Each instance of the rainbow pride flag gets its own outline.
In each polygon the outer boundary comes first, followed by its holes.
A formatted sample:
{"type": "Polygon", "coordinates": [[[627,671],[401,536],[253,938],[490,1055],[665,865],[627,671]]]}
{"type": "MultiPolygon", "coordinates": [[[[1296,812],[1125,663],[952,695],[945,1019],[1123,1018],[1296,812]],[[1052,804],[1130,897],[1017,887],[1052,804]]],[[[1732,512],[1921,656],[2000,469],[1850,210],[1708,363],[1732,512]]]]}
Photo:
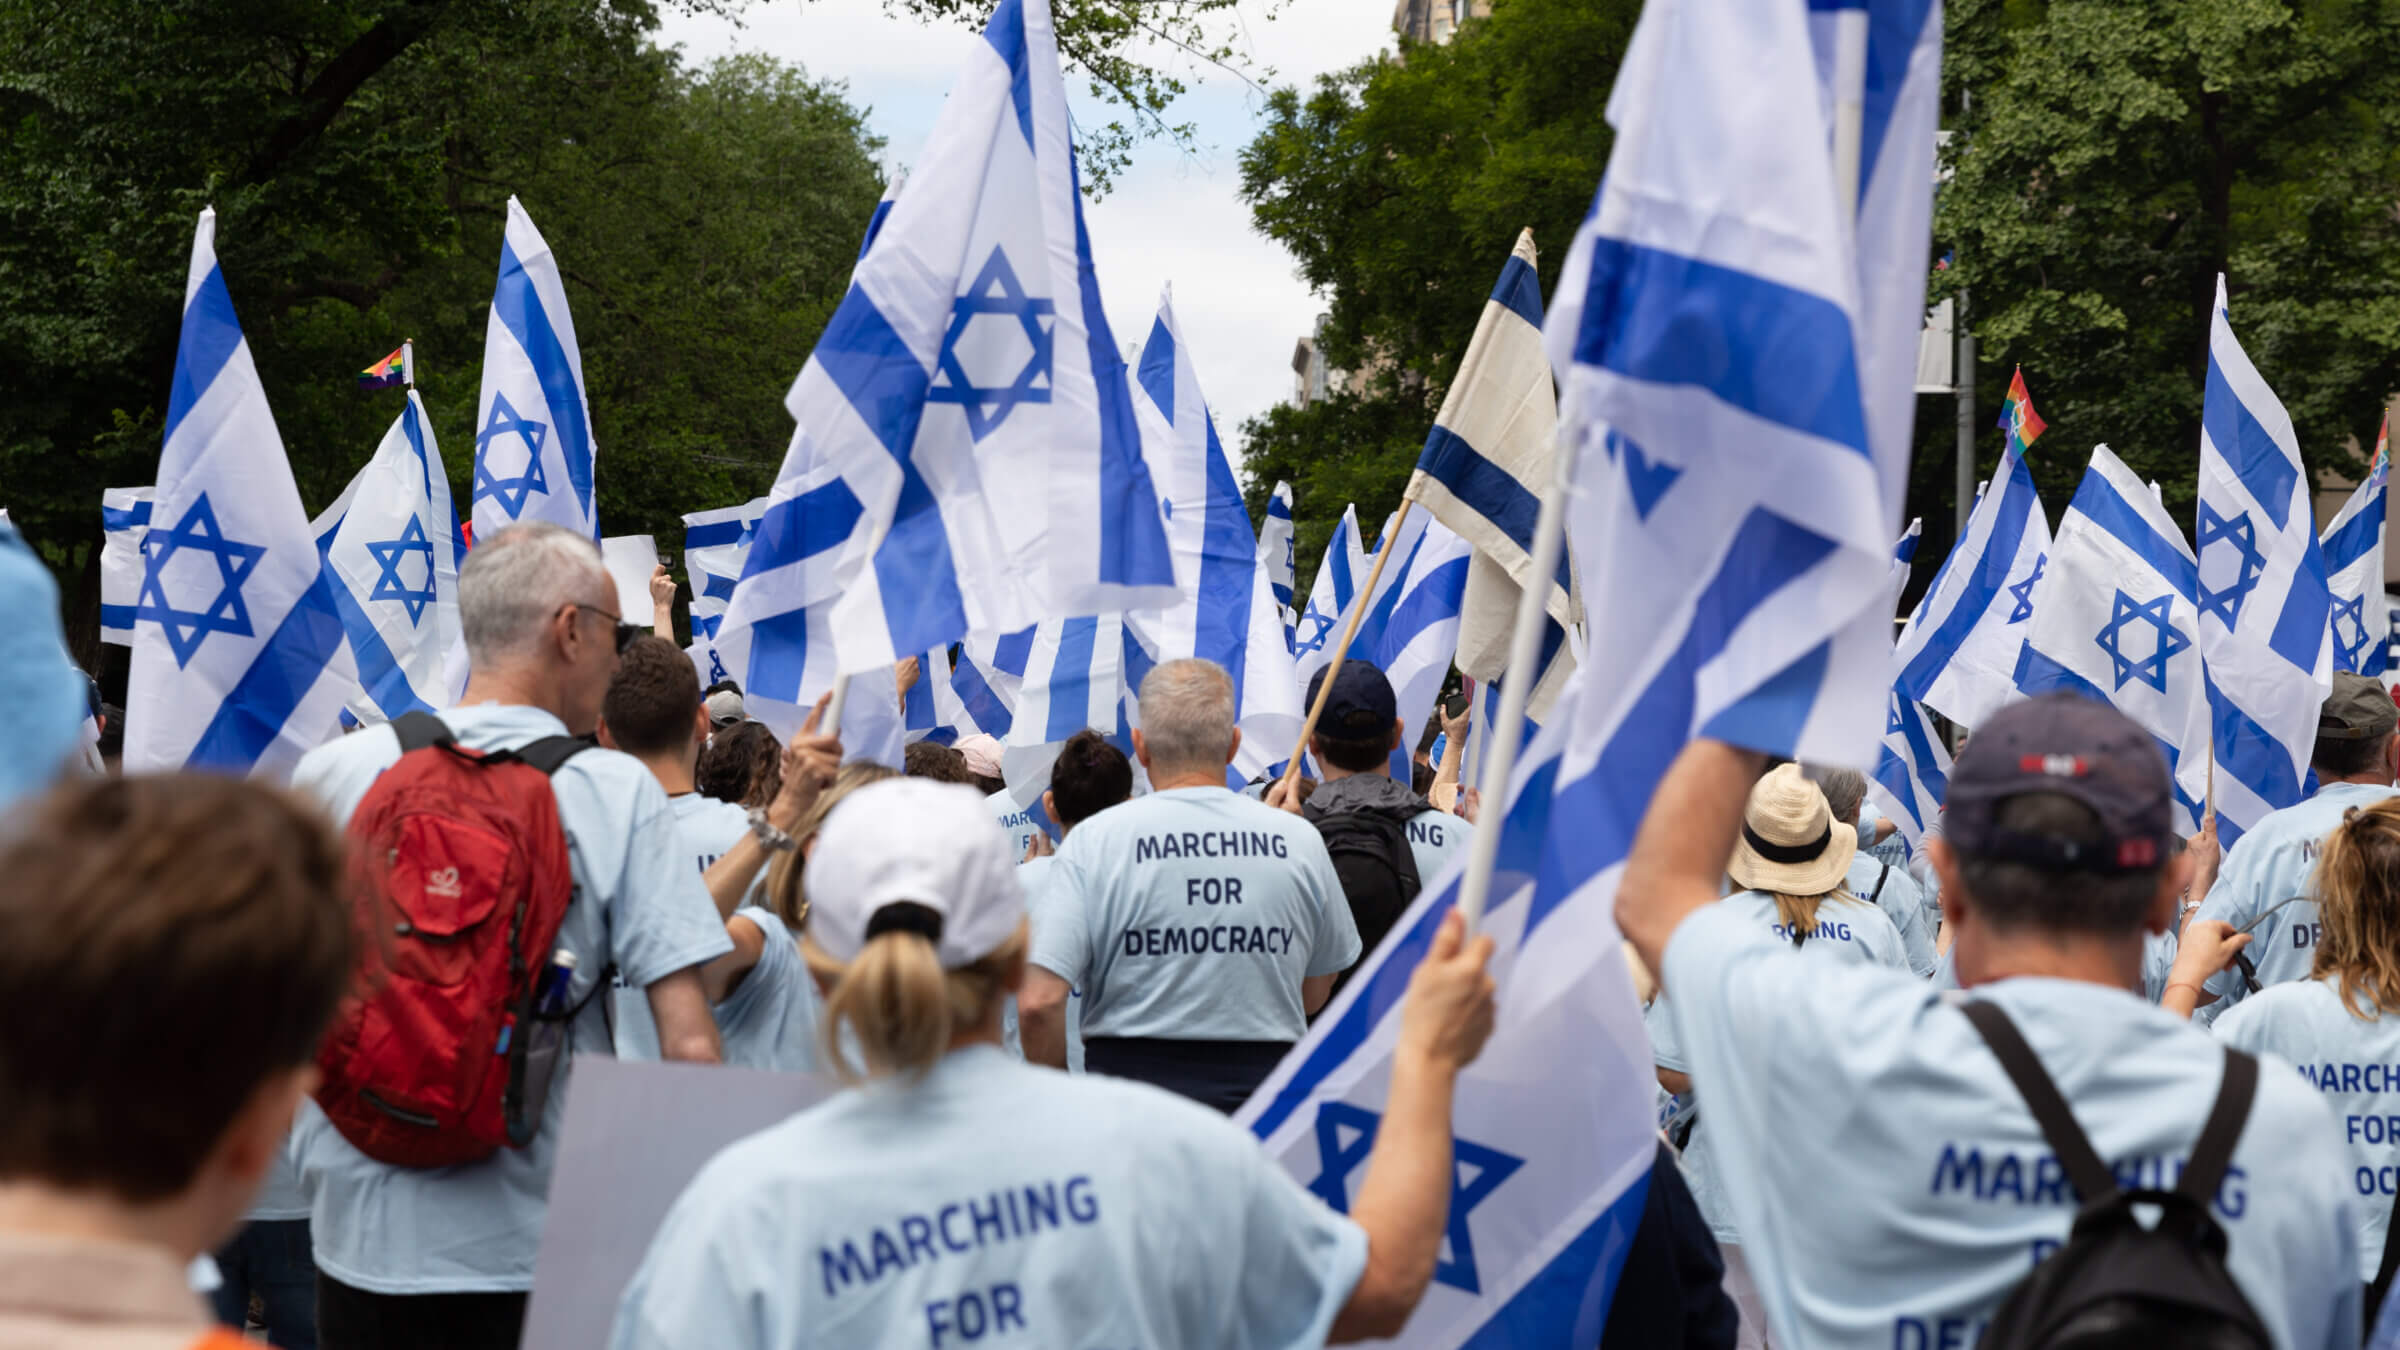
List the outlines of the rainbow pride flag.
{"type": "Polygon", "coordinates": [[[2019,366],[2015,371],[2004,402],[1998,426],[2008,434],[2009,449],[2020,455],[2043,433],[2047,426],[2034,410],[2019,366]]]}
{"type": "Polygon", "coordinates": [[[395,350],[386,357],[361,371],[357,378],[359,387],[363,389],[383,389],[401,385],[405,378],[404,348],[395,350]]]}

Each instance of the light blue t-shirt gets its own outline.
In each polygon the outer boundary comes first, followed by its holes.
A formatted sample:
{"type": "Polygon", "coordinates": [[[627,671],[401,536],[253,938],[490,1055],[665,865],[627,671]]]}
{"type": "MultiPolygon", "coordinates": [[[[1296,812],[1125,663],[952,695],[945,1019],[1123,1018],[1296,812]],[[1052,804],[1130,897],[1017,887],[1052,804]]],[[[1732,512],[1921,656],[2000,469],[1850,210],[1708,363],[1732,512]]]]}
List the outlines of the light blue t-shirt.
{"type": "MultiPolygon", "coordinates": [[[[319,1269],[345,1284],[378,1293],[503,1292],[529,1290],[569,1075],[564,1061],[534,1140],[524,1149],[503,1148],[482,1162],[432,1170],[383,1165],[360,1154],[311,1103],[296,1124],[292,1150],[310,1198],[314,1256],[319,1269]]],[[[650,772],[630,756],[594,747],[574,756],[551,778],[576,886],[557,941],[580,958],[569,996],[585,1004],[570,1026],[572,1053],[610,1053],[605,998],[591,996],[611,964],[640,988],[728,951],[731,943],[676,830],[668,799],[650,772]]],[[[309,753],[296,769],[294,787],[323,803],[336,821],[347,821],[376,777],[398,759],[398,742],[388,726],[359,731],[309,753]]],[[[465,747],[485,750],[512,748],[566,731],[559,719],[537,708],[483,704],[450,709],[441,715],[465,747]]]]}
{"type": "MultiPolygon", "coordinates": [[[[2238,930],[2251,930],[2254,939],[2245,952],[2256,968],[2256,979],[2262,987],[2308,978],[2314,961],[2318,929],[2316,902],[2306,897],[2318,849],[2325,836],[2341,824],[2346,811],[2400,794],[2389,786],[2332,783],[2296,805],[2268,814],[2227,851],[2218,877],[2193,918],[2223,920],[2238,930]]],[[[2212,1021],[2242,1001],[2248,989],[2238,968],[2213,976],[2205,986],[2220,997],[2196,1013],[2197,1020],[2212,1021]]]]}
{"type": "Polygon", "coordinates": [[[1139,1083],[1028,1067],[985,1045],[952,1052],[920,1080],[889,1078],[837,1096],[726,1149],[707,1164],[670,1211],[622,1298],[610,1343],[614,1350],[769,1350],[876,1345],[956,1350],[983,1343],[1083,1350],[1321,1346],[1365,1267],[1366,1235],[1272,1164],[1249,1133],[1208,1109],[1139,1083]]]}
{"type": "MultiPolygon", "coordinates": [[[[702,874],[750,830],[746,808],[692,791],[668,798],[679,840],[702,874]]],[[[609,994],[614,1004],[613,1036],[617,1057],[630,1061],[655,1062],[662,1056],[655,1023],[643,990],[628,983],[620,971],[609,994]]]]}
{"type": "Polygon", "coordinates": [[[1429,887],[1443,869],[1456,857],[1464,853],[1473,836],[1475,826],[1461,817],[1438,809],[1423,811],[1408,821],[1405,827],[1413,859],[1422,884],[1429,887]]]}
{"type": "MultiPolygon", "coordinates": [[[[1683,1157],[1685,1175],[1696,1203],[1719,1243],[1738,1244],[1742,1241],[1724,1189],[1726,1172],[1717,1155],[1721,1147],[1710,1127],[1714,1097],[1712,1086],[1697,1075],[1680,1039],[1668,993],[1663,988],[1644,1015],[1656,1065],[1693,1076],[1692,1102],[1678,1102],[1678,1109],[1695,1104],[1701,1117],[1683,1157]]],[[[1807,960],[1846,964],[1869,963],[1907,970],[1905,951],[1888,918],[1875,906],[1828,899],[1819,905],[1815,930],[1798,951],[1807,960]]],[[[1791,940],[1770,895],[1746,890],[1724,898],[1714,908],[1731,913],[1788,946],[1791,940]]],[[[1840,1025],[1828,1025],[1827,1035],[1841,1035],[1840,1025]]]]}
{"type": "MultiPolygon", "coordinates": [[[[1920,980],[1870,964],[1809,961],[1728,905],[1703,906],[1676,929],[1664,957],[1681,1043],[1703,1098],[1700,1132],[1713,1132],[1725,1190],[1744,1238],[1742,1250],[1780,1344],[1925,1350],[1972,1345],[2003,1297],[2067,1236],[2077,1206],[2062,1169],[2004,1070],[1962,1012],[1920,980]]],[[[2215,1210],[2230,1238],[2230,1271],[2280,1348],[2346,1350],[2360,1340],[2361,1287],[2346,1154],[2326,1104],[2280,1059],[2268,1058],[2215,1210]]],[[[2223,1075],[2224,1050],[2212,1037],[2120,988],[2022,976],[1979,987],[1973,995],[2001,1006],[2034,1049],[2100,1154],[2127,1183],[2171,1186],[2210,1111],[2223,1075]]]]}
{"type": "Polygon", "coordinates": [[[1009,836],[1011,862],[1021,862],[1036,835],[1044,832],[1030,811],[1017,805],[1009,793],[1004,789],[988,796],[986,800],[1004,832],[1009,836]]]}
{"type": "Polygon", "coordinates": [[[1891,922],[1902,945],[1905,967],[1921,976],[1931,976],[1938,962],[1930,924],[1926,921],[1923,898],[1917,884],[1903,867],[1893,867],[1862,851],[1853,856],[1843,887],[1859,899],[1874,904],[1891,922]]]}
{"type": "Polygon", "coordinates": [[[1082,991],[1084,1037],[1296,1042],[1305,1031],[1302,979],[1338,973],[1356,962],[1362,949],[1353,916],[1318,831],[1305,820],[1218,786],[1160,791],[1104,810],[1078,825],[1061,846],[1033,927],[1031,961],[1082,991]]]}
{"type": "MultiPolygon", "coordinates": [[[[2359,1280],[2371,1283],[2380,1265],[2396,1186],[2400,1186],[2400,1018],[2360,1018],[2347,1009],[2333,980],[2308,978],[2263,989],[2218,1020],[2213,1030],[2224,1042],[2258,1055],[2273,1055],[2297,1065],[2304,1080],[2322,1094],[2340,1122],[2349,1164],[2344,1171],[2357,1228],[2359,1280]]],[[[2362,993],[2359,1002],[2372,1014],[2376,1004],[2362,993]]]]}
{"type": "Polygon", "coordinates": [[[720,1029],[723,1059],[729,1065],[784,1072],[815,1073],[823,1066],[818,1042],[821,998],[799,952],[796,937],[776,914],[762,908],[746,906],[737,910],[734,918],[751,922],[762,931],[763,943],[759,961],[713,1010],[720,1029]]]}
{"type": "MultiPolygon", "coordinates": [[[[1055,854],[1025,861],[1019,866],[1017,877],[1025,892],[1027,912],[1033,925],[1040,925],[1039,913],[1052,880],[1055,854]]],[[[1084,1049],[1080,1022],[1084,1004],[1079,990],[1071,989],[1063,1010],[1066,1065],[1069,1072],[1084,1072],[1084,1049]]],[[[1003,1046],[1014,1058],[1023,1059],[1016,999],[1012,996],[1004,999],[1003,1022],[1003,1046]]]]}

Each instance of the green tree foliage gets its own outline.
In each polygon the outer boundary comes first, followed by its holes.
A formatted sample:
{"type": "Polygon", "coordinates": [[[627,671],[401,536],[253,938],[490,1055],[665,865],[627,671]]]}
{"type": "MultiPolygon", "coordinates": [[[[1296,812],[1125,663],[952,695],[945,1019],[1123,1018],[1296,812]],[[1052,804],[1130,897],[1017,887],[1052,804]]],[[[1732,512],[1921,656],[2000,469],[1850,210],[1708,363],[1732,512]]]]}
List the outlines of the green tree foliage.
{"type": "Polygon", "coordinates": [[[1281,407],[1245,424],[1246,466],[1255,509],[1278,478],[1294,482],[1303,586],[1345,504],[1355,501],[1370,537],[1397,500],[1495,280],[1522,227],[1534,228],[1545,295],[1557,278],[1557,261],[1588,208],[1612,141],[1602,109],[1639,9],[1638,0],[1497,0],[1490,18],[1471,23],[1448,45],[1405,44],[1398,60],[1378,60],[1321,80],[1312,92],[1278,89],[1269,100],[1264,128],[1243,155],[1243,189],[1258,228],[1294,253],[1303,276],[1331,300],[1321,343],[1332,366],[1364,373],[1363,388],[1301,408],[1281,407]]]}
{"type": "Polygon", "coordinates": [[[678,512],[743,499],[768,485],[791,429],[779,397],[843,290],[862,227],[881,189],[874,141],[839,89],[763,59],[740,58],[695,71],[649,42],[657,14],[645,0],[0,0],[0,498],[62,575],[80,655],[93,656],[99,488],[153,481],[195,214],[215,205],[218,254],[307,506],[323,507],[364,461],[398,410],[398,394],[357,392],[353,372],[413,336],[420,380],[463,512],[485,331],[508,195],[521,197],[560,258],[585,364],[601,465],[598,511],[607,531],[678,538],[678,512]]]}
{"type": "MultiPolygon", "coordinates": [[[[2012,365],[2021,363],[2049,433],[2033,452],[2036,475],[2054,513],[2068,501],[2094,442],[2106,442],[2138,472],[2157,479],[2174,514],[2192,518],[2210,310],[2217,273],[2227,274],[2235,333],[2291,414],[2308,465],[2358,472],[2349,439],[2371,446],[2386,394],[2400,384],[2400,127],[2400,4],[2384,0],[1948,0],[1946,81],[1953,110],[1952,179],[1938,197],[1936,238],[1956,249],[1957,266],[1936,276],[1937,295],[1967,286],[1984,359],[1978,425],[1992,424],[2012,365]]],[[[1984,438],[1987,467],[2000,452],[1997,434],[1984,438]]]]}

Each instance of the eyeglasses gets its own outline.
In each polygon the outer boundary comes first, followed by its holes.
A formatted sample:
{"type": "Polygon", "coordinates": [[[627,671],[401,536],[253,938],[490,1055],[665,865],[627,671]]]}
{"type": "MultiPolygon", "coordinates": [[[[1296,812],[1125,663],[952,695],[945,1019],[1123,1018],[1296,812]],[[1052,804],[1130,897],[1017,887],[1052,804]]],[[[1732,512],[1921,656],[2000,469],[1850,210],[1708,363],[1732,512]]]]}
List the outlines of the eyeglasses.
{"type": "Polygon", "coordinates": [[[613,625],[615,650],[620,656],[635,639],[650,632],[647,628],[625,622],[620,614],[611,612],[594,605],[587,605],[576,602],[570,602],[560,610],[572,607],[582,612],[592,613],[608,620],[613,625]]]}

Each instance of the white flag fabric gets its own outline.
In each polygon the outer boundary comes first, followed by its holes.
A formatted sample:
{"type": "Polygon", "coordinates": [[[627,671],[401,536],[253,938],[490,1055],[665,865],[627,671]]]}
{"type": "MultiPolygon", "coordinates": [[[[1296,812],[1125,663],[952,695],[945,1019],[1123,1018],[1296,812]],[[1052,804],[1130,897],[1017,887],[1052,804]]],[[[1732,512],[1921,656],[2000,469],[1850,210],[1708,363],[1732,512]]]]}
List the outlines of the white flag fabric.
{"type": "Polygon", "coordinates": [[[599,541],[594,492],[595,449],[583,366],[557,260],[525,209],[510,196],[498,276],[489,315],[477,417],[471,514],[477,540],[520,520],[545,520],[599,541]]]}
{"type": "Polygon", "coordinates": [[[2198,637],[2197,564],[2166,509],[2106,445],[2095,447],[2090,467],[2059,526],[2019,660],[2016,685],[2027,696],[2063,690],[2113,705],[2157,737],[2177,784],[2177,830],[2184,835],[2197,832],[2207,796],[2209,713],[2198,637]]]}
{"type": "Polygon", "coordinates": [[[2238,343],[2229,324],[2224,279],[2219,275],[2212,317],[2202,423],[2196,544],[2200,644],[2212,717],[2219,838],[2228,849],[2265,814],[2303,799],[2321,705],[2331,690],[2332,662],[2328,573],[2314,527],[2310,484],[2289,417],[2238,343]]]}
{"type": "Polygon", "coordinates": [[[1373,564],[1363,547],[1354,504],[1346,506],[1320,562],[1307,603],[1298,621],[1295,648],[1295,678],[1304,691],[1318,670],[1330,663],[1333,645],[1338,642],[1345,618],[1373,564]]]}
{"type": "Polygon", "coordinates": [[[1385,526],[1391,557],[1373,591],[1355,600],[1365,611],[1347,658],[1372,663],[1384,673],[1395,693],[1397,710],[1409,731],[1392,753],[1392,771],[1396,781],[1409,782],[1414,748],[1437,700],[1459,644],[1464,598],[1474,551],[1467,541],[1424,511],[1411,511],[1395,535],[1390,521],[1385,526]]]}
{"type": "Polygon", "coordinates": [[[800,429],[772,495],[780,502],[802,491],[819,465],[847,484],[860,506],[855,532],[839,548],[829,621],[842,670],[864,672],[977,632],[1012,632],[1049,616],[1105,614],[1175,604],[1175,567],[1142,447],[1129,379],[1102,309],[1075,179],[1064,91],[1047,0],[1002,0],[967,61],[909,179],[856,268],[852,284],[789,396],[800,429]]]}
{"type": "Polygon", "coordinates": [[[689,607],[692,642],[688,649],[704,688],[732,676],[716,645],[716,637],[748,557],[757,526],[770,501],[762,496],[742,505],[685,514],[685,568],[691,592],[689,607]]]}
{"type": "Polygon", "coordinates": [[[1296,573],[1295,532],[1292,489],[1288,482],[1278,481],[1268,500],[1264,520],[1258,531],[1260,566],[1266,570],[1285,630],[1287,650],[1293,644],[1292,631],[1297,621],[1295,602],[1296,573]]]}
{"type": "Polygon", "coordinates": [[[1565,632],[1580,621],[1567,552],[1553,577],[1535,579],[1531,551],[1540,498],[1555,490],[1556,400],[1541,331],[1543,316],[1532,231],[1522,231],[1492,291],[1404,494],[1472,546],[1455,661],[1462,673],[1487,682],[1501,678],[1508,662],[1518,601],[1526,585],[1542,584],[1551,633],[1529,694],[1529,716],[1542,720],[1575,663],[1565,632]]]}
{"type": "Polygon", "coordinates": [[[1244,738],[1233,769],[1244,779],[1262,773],[1295,742],[1303,722],[1303,709],[1285,629],[1230,459],[1217,437],[1188,348],[1177,326],[1169,297],[1162,295],[1158,314],[1136,364],[1146,457],[1165,506],[1167,534],[1184,594],[1168,609],[1127,612],[1121,679],[1130,719],[1142,679],[1160,662],[1194,656],[1226,669],[1234,684],[1237,724],[1244,738]]]}
{"type": "Polygon", "coordinates": [[[2388,453],[2380,447],[2367,479],[2351,494],[2319,540],[2328,574],[2334,670],[2380,677],[2386,673],[2389,651],[2390,607],[2384,592],[2384,536],[2389,465],[2388,453]]]}
{"type": "Polygon", "coordinates": [[[2051,542],[2049,524],[2028,467],[2014,446],[2005,452],[1994,479],[2000,490],[1986,490],[1973,508],[1964,533],[1949,554],[1899,640],[1897,683],[1902,695],[1969,727],[1978,726],[2013,698],[2016,661],[2033,611],[2032,597],[2046,565],[2051,542]]]}
{"type": "Polygon", "coordinates": [[[404,407],[368,462],[347,486],[319,543],[367,705],[353,710],[388,720],[410,710],[436,711],[451,705],[465,686],[467,663],[458,611],[458,529],[449,483],[424,407],[415,389],[408,390],[404,407]]]}
{"type": "Polygon", "coordinates": [[[1031,808],[1048,785],[1051,767],[1063,742],[1087,727],[1117,740],[1130,758],[1131,748],[1122,735],[1125,695],[1123,659],[1128,645],[1122,615],[1045,620],[1034,628],[1002,756],[1003,778],[1017,806],[1031,808]]]}
{"type": "Polygon", "coordinates": [[[196,230],[142,581],[135,604],[123,764],[128,773],[207,768],[285,782],[300,756],[335,733],[344,699],[355,684],[346,637],[266,398],[214,252],[215,212],[203,209],[196,230]]]}
{"type": "Polygon", "coordinates": [[[1911,857],[1919,848],[1926,828],[1936,819],[1945,799],[1951,759],[1921,707],[1894,689],[1888,700],[1886,729],[1874,771],[1869,775],[1868,793],[1885,817],[1893,822],[1911,857]]]}
{"type": "Polygon", "coordinates": [[[100,633],[102,641],[130,646],[133,640],[134,616],[144,572],[142,542],[151,521],[154,487],[104,488],[102,498],[103,547],[100,563],[101,604],[100,633]]]}

